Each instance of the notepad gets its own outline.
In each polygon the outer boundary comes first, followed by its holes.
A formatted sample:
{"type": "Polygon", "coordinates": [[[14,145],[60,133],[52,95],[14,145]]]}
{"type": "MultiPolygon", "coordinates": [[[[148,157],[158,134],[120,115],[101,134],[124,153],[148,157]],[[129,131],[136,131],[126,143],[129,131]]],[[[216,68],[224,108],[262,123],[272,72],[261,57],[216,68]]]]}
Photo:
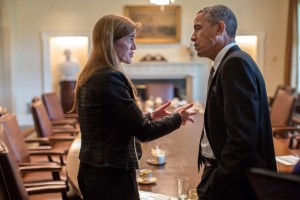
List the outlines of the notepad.
{"type": "Polygon", "coordinates": [[[299,157],[294,155],[284,155],[282,156],[276,156],[276,161],[282,164],[287,165],[294,165],[299,161],[299,157]]]}

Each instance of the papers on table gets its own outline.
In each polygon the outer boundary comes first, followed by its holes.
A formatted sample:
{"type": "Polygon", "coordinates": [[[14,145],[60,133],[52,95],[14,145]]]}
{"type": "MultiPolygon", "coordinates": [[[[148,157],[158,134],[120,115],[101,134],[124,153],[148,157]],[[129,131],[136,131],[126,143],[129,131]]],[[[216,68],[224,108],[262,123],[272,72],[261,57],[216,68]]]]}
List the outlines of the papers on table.
{"type": "Polygon", "coordinates": [[[139,193],[140,195],[140,199],[143,200],[169,200],[170,198],[170,196],[168,196],[160,194],[149,192],[141,191],[140,189],[139,193]]]}
{"type": "Polygon", "coordinates": [[[294,165],[299,161],[299,157],[298,156],[290,155],[285,155],[281,156],[276,156],[276,161],[282,164],[287,165],[294,165]]]}

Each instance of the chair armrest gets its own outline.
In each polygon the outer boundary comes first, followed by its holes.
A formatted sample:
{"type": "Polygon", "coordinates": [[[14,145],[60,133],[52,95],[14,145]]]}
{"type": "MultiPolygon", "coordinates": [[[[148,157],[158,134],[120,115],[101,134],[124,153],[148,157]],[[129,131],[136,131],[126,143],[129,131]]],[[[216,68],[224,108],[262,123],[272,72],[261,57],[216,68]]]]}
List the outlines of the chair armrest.
{"type": "Polygon", "coordinates": [[[272,126],[272,132],[274,137],[277,137],[279,135],[281,137],[286,138],[293,134],[295,133],[293,132],[299,132],[300,128],[299,126],[272,126]]]}
{"type": "Polygon", "coordinates": [[[78,116],[79,118],[78,113],[65,113],[64,116],[66,118],[76,119],[77,122],[78,120],[78,116]]]}
{"type": "Polygon", "coordinates": [[[295,131],[299,131],[300,129],[300,127],[298,126],[274,126],[276,127],[272,127],[272,132],[282,132],[295,131]]]}
{"type": "Polygon", "coordinates": [[[72,119],[61,119],[57,120],[51,120],[51,123],[54,128],[58,126],[60,126],[62,128],[76,128],[78,122],[76,121],[78,120],[72,119]]]}
{"type": "Polygon", "coordinates": [[[49,142],[59,142],[72,141],[77,137],[73,136],[60,136],[54,135],[56,136],[51,136],[47,138],[51,141],[49,142]]]}
{"type": "Polygon", "coordinates": [[[48,166],[49,165],[53,165],[57,166],[58,164],[59,163],[49,162],[45,161],[47,162],[37,162],[39,163],[33,162],[22,162],[18,163],[19,167],[29,166],[44,165],[48,166]]]}
{"type": "Polygon", "coordinates": [[[48,165],[43,165],[44,164],[40,165],[24,166],[19,166],[19,171],[20,169],[21,174],[31,173],[42,172],[48,172],[52,174],[53,181],[54,180],[62,180],[60,174],[60,173],[62,170],[62,166],[60,165],[56,165],[52,164],[48,165]]]}
{"type": "Polygon", "coordinates": [[[42,194],[53,193],[66,193],[69,189],[67,185],[63,185],[60,184],[56,185],[49,185],[45,186],[31,187],[26,188],[26,190],[29,196],[30,195],[42,194]]]}
{"type": "Polygon", "coordinates": [[[33,138],[28,138],[24,139],[26,143],[36,143],[45,144],[49,144],[50,142],[50,140],[46,137],[37,137],[33,138]]]}
{"type": "Polygon", "coordinates": [[[29,151],[30,156],[31,155],[38,156],[44,155],[51,156],[64,156],[65,154],[65,152],[60,150],[37,150],[35,151],[29,151]]]}
{"type": "Polygon", "coordinates": [[[67,134],[73,136],[77,135],[80,131],[79,129],[73,129],[75,128],[69,129],[55,129],[57,128],[53,129],[53,134],[67,134]]]}
{"type": "Polygon", "coordinates": [[[59,185],[66,185],[66,181],[58,180],[56,181],[47,181],[31,182],[25,182],[24,184],[25,188],[30,187],[37,187],[44,186],[59,185]]]}
{"type": "MultiPolygon", "coordinates": [[[[44,156],[48,158],[49,163],[56,163],[61,165],[65,165],[64,157],[67,153],[67,151],[59,150],[49,149],[51,150],[30,150],[29,152],[30,156],[44,156]],[[58,161],[54,161],[52,156],[58,156],[59,158],[59,163],[58,161]]],[[[59,140],[61,141],[65,141],[67,140],[59,140]]],[[[71,140],[69,140],[66,141],[70,141],[71,140]]]]}
{"type": "Polygon", "coordinates": [[[80,131],[80,129],[76,128],[53,128],[53,132],[56,133],[79,133],[80,131]]]}
{"type": "Polygon", "coordinates": [[[51,120],[52,124],[54,123],[55,124],[76,124],[77,122],[77,120],[70,118],[66,118],[68,119],[55,119],[51,120]]]}
{"type": "Polygon", "coordinates": [[[60,172],[62,170],[62,166],[58,165],[54,165],[50,164],[52,165],[36,165],[28,166],[30,165],[24,166],[20,166],[19,168],[21,172],[21,173],[38,172],[48,172],[46,171],[55,172],[60,172]]]}
{"type": "Polygon", "coordinates": [[[34,151],[38,150],[39,151],[46,150],[50,150],[53,148],[50,146],[37,146],[35,147],[31,147],[27,149],[30,151],[34,151]]]}

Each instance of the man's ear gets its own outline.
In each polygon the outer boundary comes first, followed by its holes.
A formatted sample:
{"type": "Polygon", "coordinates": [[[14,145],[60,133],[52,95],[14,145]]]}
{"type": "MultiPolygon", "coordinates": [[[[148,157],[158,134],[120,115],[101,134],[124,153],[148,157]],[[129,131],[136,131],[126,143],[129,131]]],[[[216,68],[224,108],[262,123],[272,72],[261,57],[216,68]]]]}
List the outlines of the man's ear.
{"type": "Polygon", "coordinates": [[[226,25],[223,21],[219,21],[218,24],[218,26],[217,35],[221,35],[225,30],[226,32],[225,28],[226,30],[226,25]]]}

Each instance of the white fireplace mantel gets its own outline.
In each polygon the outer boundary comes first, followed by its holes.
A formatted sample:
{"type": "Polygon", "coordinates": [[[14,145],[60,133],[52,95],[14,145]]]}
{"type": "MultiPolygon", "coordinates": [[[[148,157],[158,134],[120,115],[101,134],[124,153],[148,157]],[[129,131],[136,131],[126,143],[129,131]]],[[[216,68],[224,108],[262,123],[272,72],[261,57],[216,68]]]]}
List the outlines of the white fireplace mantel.
{"type": "Polygon", "coordinates": [[[130,79],[186,79],[186,100],[190,102],[193,101],[205,102],[206,91],[208,72],[208,67],[206,67],[206,63],[198,62],[178,62],[174,63],[170,62],[141,62],[137,63],[133,63],[129,65],[123,65],[124,70],[130,79]]]}

